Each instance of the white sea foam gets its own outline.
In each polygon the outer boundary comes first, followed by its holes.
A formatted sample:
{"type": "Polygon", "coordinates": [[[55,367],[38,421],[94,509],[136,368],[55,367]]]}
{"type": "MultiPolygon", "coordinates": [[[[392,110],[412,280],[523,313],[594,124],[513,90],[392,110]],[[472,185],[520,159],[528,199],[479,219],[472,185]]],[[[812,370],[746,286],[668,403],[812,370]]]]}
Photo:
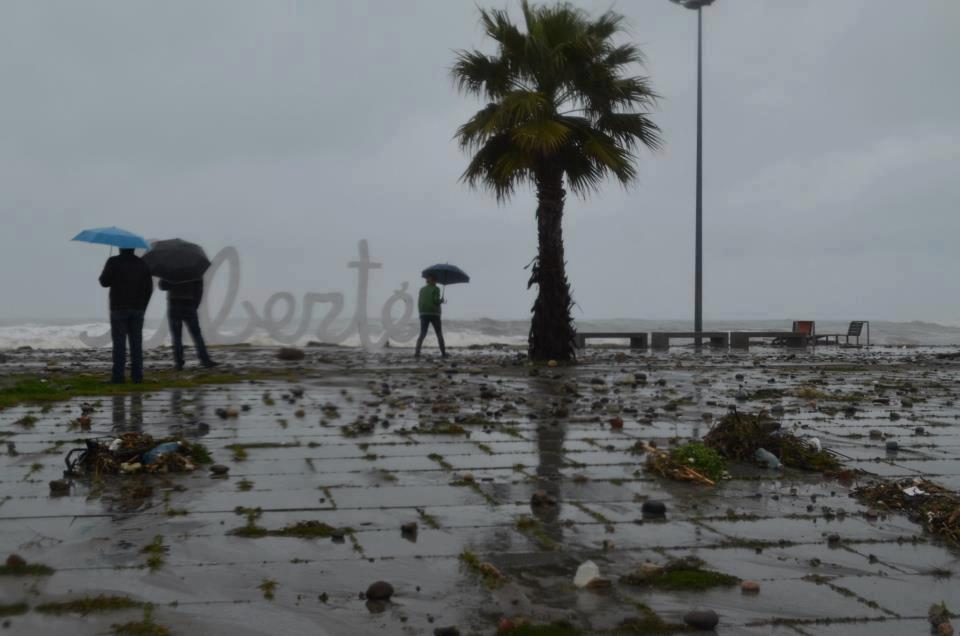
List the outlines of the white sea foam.
{"type": "MultiPolygon", "coordinates": [[[[27,346],[37,349],[70,349],[85,348],[79,337],[83,333],[95,335],[109,333],[109,323],[105,321],[59,321],[55,323],[40,321],[0,321],[0,350],[27,346]]],[[[526,321],[448,320],[444,322],[444,336],[449,347],[462,347],[501,344],[521,346],[526,345],[529,325],[526,321]]],[[[927,322],[888,322],[879,321],[871,323],[871,342],[881,345],[960,345],[960,328],[927,322]]],[[[627,320],[580,321],[579,327],[584,330],[618,331],[689,330],[691,326],[684,321],[627,320]]],[[[751,329],[756,330],[789,330],[788,321],[731,321],[705,324],[705,330],[751,329]]],[[[835,321],[817,321],[817,333],[845,333],[847,323],[835,321]]],[[[248,340],[252,345],[276,345],[263,331],[254,333],[248,340]]],[[[143,335],[147,338],[156,330],[157,322],[148,319],[143,335]]],[[[424,347],[436,347],[436,341],[431,328],[424,347]]],[[[355,336],[342,344],[346,346],[359,346],[359,339],[355,336]]],[[[308,331],[298,344],[302,346],[313,339],[308,331]]],[[[395,346],[413,346],[413,341],[405,343],[391,343],[395,346]]],[[[371,330],[378,331],[376,324],[371,324],[371,330]]],[[[224,331],[230,332],[229,321],[224,331]]]]}

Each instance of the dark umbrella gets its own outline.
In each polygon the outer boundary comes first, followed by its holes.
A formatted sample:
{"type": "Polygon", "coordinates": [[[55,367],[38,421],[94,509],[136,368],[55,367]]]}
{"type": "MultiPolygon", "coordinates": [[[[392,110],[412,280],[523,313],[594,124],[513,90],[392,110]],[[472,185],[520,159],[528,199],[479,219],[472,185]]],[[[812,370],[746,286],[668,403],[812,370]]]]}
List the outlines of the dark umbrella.
{"type": "Polygon", "coordinates": [[[441,285],[447,285],[463,283],[469,283],[470,278],[466,273],[456,266],[448,264],[437,264],[422,271],[422,278],[434,277],[441,285]]]}
{"type": "Polygon", "coordinates": [[[173,283],[180,283],[202,279],[204,274],[211,264],[204,251],[200,246],[180,239],[172,239],[153,242],[151,249],[143,257],[152,275],[173,283]]]}
{"type": "Polygon", "coordinates": [[[445,285],[465,283],[470,281],[469,275],[459,268],[453,265],[447,264],[437,264],[423,270],[422,277],[427,278],[432,277],[436,279],[438,283],[444,286],[443,299],[445,296],[445,285]]]}

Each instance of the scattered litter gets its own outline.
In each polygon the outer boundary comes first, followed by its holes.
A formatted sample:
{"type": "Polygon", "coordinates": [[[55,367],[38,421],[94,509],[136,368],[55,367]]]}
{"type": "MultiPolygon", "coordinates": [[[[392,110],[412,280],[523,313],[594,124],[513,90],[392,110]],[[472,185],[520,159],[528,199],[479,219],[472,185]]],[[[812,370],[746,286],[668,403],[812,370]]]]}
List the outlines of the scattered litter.
{"type": "Polygon", "coordinates": [[[574,585],[579,588],[585,587],[593,580],[599,578],[600,574],[598,566],[593,562],[588,560],[581,564],[576,571],[574,579],[574,585]]]}
{"type": "Polygon", "coordinates": [[[960,547],[960,495],[927,480],[918,478],[893,481],[881,481],[854,490],[853,495],[862,502],[874,508],[898,511],[904,514],[913,521],[923,526],[928,532],[946,539],[960,547]]]}
{"type": "Polygon", "coordinates": [[[68,475],[106,475],[131,474],[143,471],[152,472],[188,472],[194,470],[197,464],[212,463],[209,455],[202,445],[173,438],[155,439],[147,434],[132,432],[123,434],[116,438],[111,437],[86,439],[84,447],[70,450],[65,458],[68,475]]]}

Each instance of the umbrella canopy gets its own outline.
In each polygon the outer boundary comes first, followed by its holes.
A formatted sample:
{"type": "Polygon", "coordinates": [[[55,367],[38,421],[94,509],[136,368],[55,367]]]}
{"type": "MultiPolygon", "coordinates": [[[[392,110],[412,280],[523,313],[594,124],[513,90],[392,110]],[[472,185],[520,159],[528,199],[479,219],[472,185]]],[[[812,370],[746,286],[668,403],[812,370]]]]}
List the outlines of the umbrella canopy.
{"type": "Polygon", "coordinates": [[[202,247],[193,243],[179,239],[155,241],[149,251],[143,257],[152,275],[173,283],[179,283],[198,280],[202,280],[204,274],[211,264],[202,247]]]}
{"type": "Polygon", "coordinates": [[[117,227],[105,227],[84,230],[77,234],[72,240],[93,243],[109,245],[121,248],[137,248],[148,249],[151,247],[143,237],[117,227]]]}
{"type": "Polygon", "coordinates": [[[469,283],[470,277],[462,270],[454,265],[446,264],[437,264],[423,270],[422,275],[423,278],[434,277],[441,285],[449,285],[463,283],[469,283]]]}

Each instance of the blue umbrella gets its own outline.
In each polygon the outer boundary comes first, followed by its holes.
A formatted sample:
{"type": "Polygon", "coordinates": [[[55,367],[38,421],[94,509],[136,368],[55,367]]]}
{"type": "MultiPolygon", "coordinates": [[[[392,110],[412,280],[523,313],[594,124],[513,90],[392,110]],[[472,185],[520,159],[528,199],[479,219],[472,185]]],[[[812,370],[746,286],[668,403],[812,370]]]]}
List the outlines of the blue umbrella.
{"type": "Polygon", "coordinates": [[[447,285],[463,283],[468,283],[471,279],[464,271],[454,265],[446,264],[437,264],[423,270],[422,275],[423,278],[434,277],[441,285],[447,285]]]}
{"type": "Polygon", "coordinates": [[[146,240],[142,237],[125,230],[115,227],[107,227],[103,228],[95,228],[82,231],[71,240],[93,243],[109,245],[121,248],[130,248],[134,249],[139,248],[149,250],[150,246],[146,240]]]}

